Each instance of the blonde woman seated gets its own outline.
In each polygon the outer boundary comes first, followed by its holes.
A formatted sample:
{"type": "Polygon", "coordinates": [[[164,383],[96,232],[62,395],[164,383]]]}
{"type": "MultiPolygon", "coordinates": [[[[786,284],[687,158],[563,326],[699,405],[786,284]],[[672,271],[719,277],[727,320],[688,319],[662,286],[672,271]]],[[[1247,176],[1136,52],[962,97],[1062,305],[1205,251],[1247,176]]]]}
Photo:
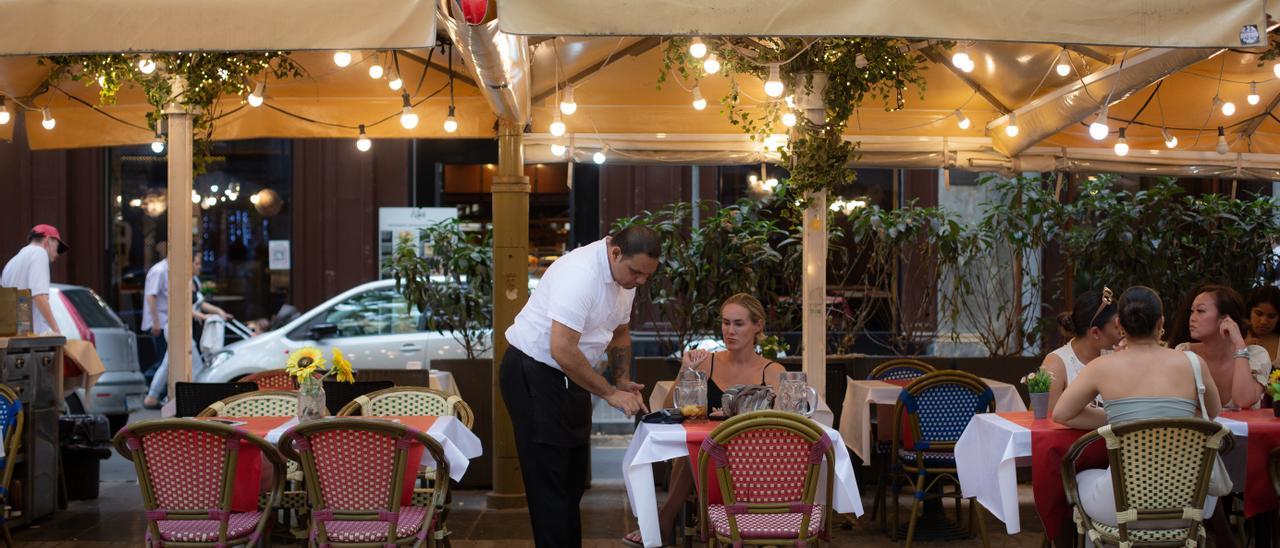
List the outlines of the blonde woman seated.
{"type": "MultiPolygon", "coordinates": [[[[707,376],[707,407],[718,408],[725,388],[740,384],[767,384],[777,390],[783,366],[756,353],[756,345],[763,338],[765,311],[759,300],[747,293],[738,293],[725,300],[721,308],[721,332],[726,349],[721,351],[689,350],[684,353],[681,367],[703,371],[707,376]]],[[[694,491],[694,480],[688,458],[673,460],[667,498],[658,514],[665,546],[669,544],[674,523],[684,502],[694,491]]],[[[624,544],[631,546],[643,546],[638,529],[623,537],[624,544]]],[[[672,407],[673,393],[668,393],[663,407],[672,407]]]]}
{"type": "MultiPolygon", "coordinates": [[[[1199,369],[1205,387],[1204,400],[1208,417],[1216,417],[1222,408],[1217,387],[1200,358],[1193,353],[1168,349],[1158,340],[1164,324],[1161,299],[1153,289],[1136,285],[1125,291],[1118,303],[1119,322],[1126,336],[1125,350],[1099,357],[1093,361],[1066,388],[1053,411],[1053,420],[1070,427],[1091,430],[1110,424],[1142,419],[1201,417],[1194,369],[1199,369]],[[1100,394],[1106,404],[1101,408],[1089,405],[1100,394]]],[[[1109,470],[1083,470],[1077,476],[1083,510],[1096,522],[1117,526],[1113,487],[1109,470]]],[[[1215,500],[1206,500],[1206,509],[1212,508],[1215,500]]]]}
{"type": "Polygon", "coordinates": [[[1045,357],[1042,365],[1053,377],[1049,392],[1049,404],[1048,409],[1052,410],[1066,388],[1083,370],[1088,363],[1102,355],[1104,351],[1111,351],[1122,338],[1122,332],[1119,325],[1117,310],[1111,290],[1105,287],[1101,293],[1095,290],[1083,293],[1075,301],[1071,312],[1059,315],[1058,320],[1060,327],[1073,336],[1068,342],[1045,357]]]}
{"type": "Polygon", "coordinates": [[[1246,311],[1243,300],[1237,292],[1229,287],[1218,285],[1207,285],[1194,289],[1184,300],[1185,305],[1170,343],[1177,350],[1189,350],[1200,356],[1214,380],[1224,408],[1255,408],[1259,406],[1271,367],[1270,357],[1264,347],[1246,344],[1244,336],[1245,316],[1246,311]]]}

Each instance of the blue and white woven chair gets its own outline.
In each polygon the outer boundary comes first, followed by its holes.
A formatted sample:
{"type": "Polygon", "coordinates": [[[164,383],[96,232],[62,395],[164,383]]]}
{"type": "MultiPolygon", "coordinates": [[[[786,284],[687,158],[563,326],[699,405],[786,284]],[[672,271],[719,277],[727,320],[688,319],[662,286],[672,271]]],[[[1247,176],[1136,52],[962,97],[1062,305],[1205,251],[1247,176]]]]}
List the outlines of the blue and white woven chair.
{"type": "Polygon", "coordinates": [[[7,517],[8,489],[13,471],[15,458],[20,449],[23,425],[24,411],[16,393],[6,385],[0,385],[0,427],[2,431],[4,450],[4,456],[0,456],[0,467],[4,470],[0,474],[0,526],[6,546],[14,545],[8,526],[7,517]]]}
{"type": "MultiPolygon", "coordinates": [[[[914,495],[905,544],[909,548],[916,531],[925,498],[953,497],[956,501],[957,521],[960,521],[961,497],[954,452],[955,443],[976,413],[995,412],[993,390],[976,376],[960,371],[940,371],[921,376],[902,390],[894,414],[892,448],[894,453],[894,495],[892,536],[896,541],[899,524],[899,506],[896,495],[900,492],[899,479],[908,479],[914,495]],[[904,429],[910,433],[910,443],[903,441],[904,429]],[[949,495],[941,489],[952,486],[952,491],[949,495]],[[931,494],[935,487],[940,490],[931,494]]],[[[984,520],[980,516],[975,500],[969,499],[969,526],[964,535],[972,536],[975,524],[979,531],[984,547],[988,546],[984,520]]]]}
{"type": "MultiPolygon", "coordinates": [[[[878,481],[871,516],[878,519],[882,532],[886,527],[886,496],[890,478],[889,473],[889,457],[892,443],[888,440],[880,440],[878,434],[873,438],[871,463],[877,472],[878,481]]],[[[895,381],[912,380],[935,371],[934,367],[922,361],[910,358],[899,358],[886,361],[876,366],[868,376],[867,380],[895,381]]],[[[887,426],[877,422],[877,429],[887,426]]]]}

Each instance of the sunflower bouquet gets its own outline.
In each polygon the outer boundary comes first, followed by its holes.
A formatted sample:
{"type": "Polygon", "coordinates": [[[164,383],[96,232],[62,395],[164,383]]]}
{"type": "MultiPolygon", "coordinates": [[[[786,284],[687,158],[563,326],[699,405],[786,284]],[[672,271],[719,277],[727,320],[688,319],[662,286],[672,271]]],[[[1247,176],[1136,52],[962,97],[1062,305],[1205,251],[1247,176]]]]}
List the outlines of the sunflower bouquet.
{"type": "Polygon", "coordinates": [[[326,360],[323,351],[314,347],[305,347],[291,353],[287,361],[286,372],[295,378],[300,385],[305,384],[310,381],[318,382],[330,377],[339,382],[354,382],[354,372],[351,364],[337,347],[331,349],[331,361],[326,360]]]}
{"type": "Polygon", "coordinates": [[[1267,394],[1272,398],[1273,402],[1280,402],[1280,369],[1275,369],[1269,374],[1268,381],[1264,388],[1267,394]]]}

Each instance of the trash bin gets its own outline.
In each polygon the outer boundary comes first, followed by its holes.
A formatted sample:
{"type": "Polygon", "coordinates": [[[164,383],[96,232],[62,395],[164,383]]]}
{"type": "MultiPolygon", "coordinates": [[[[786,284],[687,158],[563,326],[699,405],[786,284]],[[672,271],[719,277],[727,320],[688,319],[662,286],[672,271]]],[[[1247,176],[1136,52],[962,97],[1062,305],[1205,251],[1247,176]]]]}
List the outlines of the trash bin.
{"type": "Polygon", "coordinates": [[[59,435],[61,454],[61,460],[68,500],[98,499],[101,461],[111,456],[111,439],[109,421],[105,415],[93,414],[71,414],[59,417],[59,435]]]}

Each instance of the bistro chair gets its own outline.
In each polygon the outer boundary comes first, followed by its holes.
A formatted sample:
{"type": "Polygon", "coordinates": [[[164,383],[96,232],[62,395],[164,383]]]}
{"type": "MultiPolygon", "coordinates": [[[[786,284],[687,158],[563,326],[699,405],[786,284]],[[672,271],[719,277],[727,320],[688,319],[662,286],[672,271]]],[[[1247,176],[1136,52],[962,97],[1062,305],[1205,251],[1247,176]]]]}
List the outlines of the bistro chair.
{"type": "Polygon", "coordinates": [[[831,439],[812,422],[791,413],[767,410],[734,416],[713,430],[703,442],[696,468],[701,485],[707,486],[712,472],[717,477],[724,504],[710,504],[706,488],[698,490],[698,503],[702,537],[714,547],[723,544],[737,547],[792,544],[799,546],[818,546],[823,539],[829,541],[834,476],[830,466],[835,462],[831,439]],[[826,498],[816,501],[819,482],[825,486],[826,498]],[[824,458],[828,464],[824,475],[822,466],[824,458]]]}
{"type": "Polygon", "coordinates": [[[424,546],[437,527],[443,527],[436,510],[443,507],[449,484],[448,465],[442,446],[427,434],[390,421],[337,418],[306,423],[293,427],[283,435],[278,445],[285,457],[302,462],[306,486],[312,509],[308,536],[310,545],[377,547],[407,545],[424,546]],[[404,505],[404,481],[419,465],[408,461],[412,444],[421,444],[436,462],[434,480],[436,486],[429,503],[404,505]]]}
{"type": "Polygon", "coordinates": [[[1204,508],[1215,456],[1230,449],[1233,440],[1227,426],[1197,418],[1163,418],[1131,421],[1103,427],[1082,437],[1073,444],[1062,460],[1063,481],[1078,532],[1097,545],[1102,543],[1123,546],[1193,546],[1205,543],[1204,508]],[[1085,513],[1081,505],[1075,462],[1089,445],[1100,438],[1105,439],[1117,513],[1115,525],[1098,522],[1085,513]]]}
{"type": "Polygon", "coordinates": [[[0,456],[0,464],[3,468],[0,474],[0,527],[6,546],[14,546],[7,522],[8,490],[17,456],[21,447],[24,413],[23,407],[15,392],[6,385],[0,385],[0,427],[3,431],[4,456],[0,456]]]}
{"type": "Polygon", "coordinates": [[[410,386],[402,386],[383,389],[356,397],[338,412],[338,416],[454,416],[470,430],[474,422],[474,413],[468,404],[458,396],[429,388],[410,386]]]}
{"type": "MultiPolygon", "coordinates": [[[[954,452],[955,443],[975,414],[996,411],[992,389],[975,376],[961,371],[937,371],[917,378],[901,391],[893,415],[892,446],[894,472],[892,480],[893,499],[891,536],[896,540],[899,528],[899,509],[898,496],[901,478],[908,479],[914,494],[906,537],[906,547],[910,547],[916,531],[926,498],[948,496],[943,492],[933,495],[928,494],[936,487],[940,489],[949,484],[953,486],[952,498],[956,501],[956,520],[960,522],[961,496],[954,452]],[[911,441],[904,440],[904,431],[910,434],[911,441]]],[[[969,502],[969,525],[967,534],[972,537],[975,521],[984,547],[988,545],[984,521],[973,498],[969,502]]]]}
{"type": "Polygon", "coordinates": [[[177,382],[174,390],[176,417],[194,417],[211,404],[234,395],[255,391],[259,388],[254,382],[214,383],[177,382]]]}
{"type": "Polygon", "coordinates": [[[298,390],[298,384],[294,377],[284,369],[275,369],[254,373],[243,378],[241,382],[252,382],[256,384],[259,390],[298,390]]]}
{"type": "Polygon", "coordinates": [[[258,417],[281,416],[296,416],[299,397],[297,391],[287,390],[259,390],[229,397],[213,403],[200,412],[196,417],[258,417]]]}
{"type": "MultiPolygon", "coordinates": [[[[877,471],[878,480],[871,515],[878,518],[881,530],[886,529],[886,496],[890,479],[888,462],[891,449],[891,440],[879,439],[881,434],[879,430],[880,425],[888,421],[875,420],[877,431],[872,447],[872,465],[877,471]]],[[[868,376],[866,380],[893,380],[898,381],[911,380],[935,371],[934,367],[922,361],[910,358],[898,358],[883,362],[876,366],[868,376]]],[[[879,415],[879,406],[873,406],[875,412],[879,415]]],[[[890,417],[886,412],[884,418],[890,417]]]]}
{"type": "Polygon", "coordinates": [[[342,409],[358,397],[367,394],[381,390],[394,387],[394,382],[385,380],[342,382],[325,380],[323,384],[326,400],[326,406],[331,412],[342,409]]]}
{"type": "MultiPolygon", "coordinates": [[[[273,446],[258,436],[219,423],[179,419],[161,419],[130,424],[119,431],[113,441],[116,451],[134,463],[143,499],[147,525],[146,542],[149,547],[178,546],[211,546],[254,545],[267,531],[272,513],[279,502],[285,477],[285,463],[273,446]],[[243,463],[241,457],[246,443],[255,448],[274,473],[272,487],[265,503],[252,511],[236,511],[232,509],[236,475],[243,463]]],[[[251,497],[256,501],[258,493],[254,492],[251,497]]]]}

